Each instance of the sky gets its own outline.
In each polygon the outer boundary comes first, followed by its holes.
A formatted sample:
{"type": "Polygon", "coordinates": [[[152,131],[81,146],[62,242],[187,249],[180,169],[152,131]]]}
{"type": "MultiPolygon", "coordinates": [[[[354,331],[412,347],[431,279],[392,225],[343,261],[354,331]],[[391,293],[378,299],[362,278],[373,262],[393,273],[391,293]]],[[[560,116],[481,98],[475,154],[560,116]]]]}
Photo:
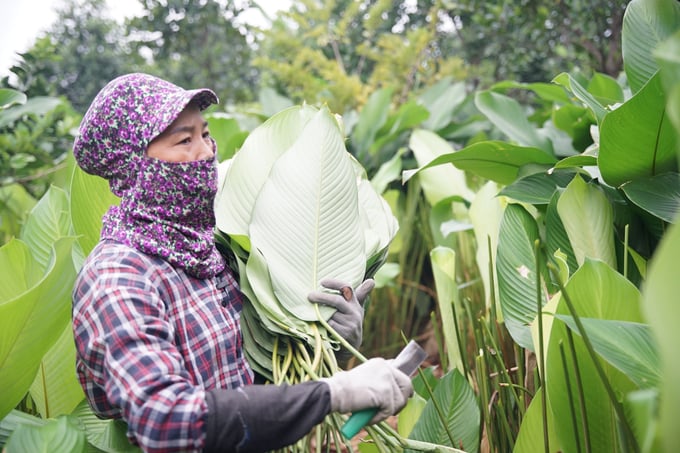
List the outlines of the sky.
{"type": "MultiPolygon", "coordinates": [[[[0,77],[8,76],[10,67],[18,62],[16,52],[23,52],[29,49],[38,35],[49,28],[56,18],[55,8],[57,8],[62,4],[62,0],[0,0],[4,18],[3,24],[0,28],[0,77]]],[[[112,18],[122,21],[126,17],[135,16],[140,10],[139,0],[106,0],[112,18]]],[[[290,4],[289,0],[256,0],[270,15],[290,4]]]]}

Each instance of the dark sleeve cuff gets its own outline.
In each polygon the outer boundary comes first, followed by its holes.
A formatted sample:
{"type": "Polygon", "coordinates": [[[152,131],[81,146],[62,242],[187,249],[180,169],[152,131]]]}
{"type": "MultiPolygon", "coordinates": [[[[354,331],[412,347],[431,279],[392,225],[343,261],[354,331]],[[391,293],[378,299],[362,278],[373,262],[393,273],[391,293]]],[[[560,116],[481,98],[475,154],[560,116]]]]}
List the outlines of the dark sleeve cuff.
{"type": "Polygon", "coordinates": [[[208,411],[206,418],[206,440],[204,452],[208,453],[227,452],[252,453],[269,451],[292,444],[306,434],[330,412],[330,390],[327,383],[314,381],[295,385],[252,385],[234,389],[216,389],[206,392],[208,411]]]}

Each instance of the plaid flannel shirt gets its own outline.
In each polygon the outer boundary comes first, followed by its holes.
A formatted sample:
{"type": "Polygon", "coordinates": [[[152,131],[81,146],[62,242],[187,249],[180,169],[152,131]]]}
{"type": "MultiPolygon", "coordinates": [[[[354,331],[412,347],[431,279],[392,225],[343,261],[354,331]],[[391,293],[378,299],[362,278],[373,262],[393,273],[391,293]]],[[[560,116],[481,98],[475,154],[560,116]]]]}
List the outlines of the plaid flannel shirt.
{"type": "Polygon", "coordinates": [[[149,256],[116,242],[102,241],[95,248],[86,261],[78,276],[73,294],[73,324],[77,353],[77,371],[79,379],[91,406],[98,415],[109,418],[121,418],[128,422],[128,437],[147,452],[174,451],[201,451],[205,441],[204,423],[207,411],[204,391],[216,388],[233,388],[252,383],[253,375],[243,355],[239,320],[243,298],[229,269],[212,279],[196,279],[159,258],[149,256]]]}

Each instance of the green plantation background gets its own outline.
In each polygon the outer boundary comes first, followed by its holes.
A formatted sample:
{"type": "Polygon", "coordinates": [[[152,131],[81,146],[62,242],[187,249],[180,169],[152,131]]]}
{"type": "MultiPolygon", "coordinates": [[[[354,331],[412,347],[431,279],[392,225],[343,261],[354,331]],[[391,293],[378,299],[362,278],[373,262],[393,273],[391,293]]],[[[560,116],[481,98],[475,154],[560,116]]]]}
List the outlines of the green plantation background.
{"type": "Polygon", "coordinates": [[[144,1],[144,14],[121,25],[105,18],[101,0],[67,3],[52,29],[37,41],[0,85],[0,444],[7,452],[64,451],[134,451],[125,438],[124,423],[98,420],[87,407],[74,373],[74,350],[70,327],[70,291],[82,260],[97,241],[103,211],[116,201],[103,181],[75,170],[70,148],[82,114],[100,87],[117,74],[138,70],[158,74],[186,87],[213,86],[223,101],[206,115],[218,144],[220,162],[231,158],[254,129],[283,108],[304,103],[327,107],[342,118],[347,150],[362,164],[374,189],[388,202],[400,225],[367,306],[361,355],[391,357],[412,337],[428,348],[429,361],[415,379],[416,395],[393,423],[381,425],[346,447],[360,452],[425,451],[508,452],[675,452],[680,445],[674,421],[680,419],[680,367],[675,355],[680,339],[680,283],[674,261],[680,254],[680,230],[676,222],[680,198],[680,1],[668,0],[571,2],[523,1],[475,2],[298,1],[260,30],[237,20],[250,3],[144,1]]]}

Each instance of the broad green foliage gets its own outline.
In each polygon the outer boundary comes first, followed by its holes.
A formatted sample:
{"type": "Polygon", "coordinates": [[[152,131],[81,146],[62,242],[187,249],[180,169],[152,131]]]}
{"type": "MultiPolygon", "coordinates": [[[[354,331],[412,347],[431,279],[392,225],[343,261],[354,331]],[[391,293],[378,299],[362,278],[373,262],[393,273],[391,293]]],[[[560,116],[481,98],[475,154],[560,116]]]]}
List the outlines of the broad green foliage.
{"type": "MultiPolygon", "coordinates": [[[[440,379],[430,401],[426,405],[418,421],[413,428],[410,435],[410,439],[432,442],[437,444],[461,449],[466,452],[475,453],[479,451],[479,426],[480,422],[476,399],[469,383],[460,371],[454,369],[440,379]]],[[[407,448],[407,452],[413,452],[407,448]]]]}
{"type": "MultiPolygon", "coordinates": [[[[489,66],[503,74],[511,60],[537,79],[506,80],[477,91],[455,81],[466,72],[455,68],[455,60],[437,60],[453,42],[435,34],[429,2],[408,13],[395,2],[336,2],[326,9],[305,0],[288,15],[302,31],[294,36],[284,22],[276,22],[262,51],[277,49],[264,76],[296,102],[325,100],[343,116],[344,125],[308,106],[277,112],[282,123],[262,121],[293,102],[263,91],[261,114],[207,114],[221,151],[223,187],[217,211],[220,247],[230,247],[245,295],[255,303],[246,305],[242,318],[244,340],[252,367],[275,382],[284,382],[292,361],[290,336],[311,347],[327,341],[322,321],[313,329],[297,315],[315,319],[318,314],[280,303],[279,295],[314,287],[317,275],[302,277],[275,255],[292,257],[296,268],[307,267],[309,251],[285,251],[281,225],[292,219],[299,227],[332,219],[327,239],[338,239],[339,254],[313,262],[317,269],[342,260],[354,245],[369,275],[387,259],[366,311],[366,351],[386,356],[425,324],[443,369],[428,366],[414,381],[417,395],[400,415],[397,434],[386,426],[373,427],[358,449],[363,452],[421,451],[562,452],[594,451],[675,452],[680,402],[678,360],[678,281],[674,265],[680,250],[678,227],[680,134],[680,4],[673,0],[631,0],[622,19],[623,2],[562,2],[549,8],[532,4],[530,14],[508,1],[469,8],[458,1],[459,34],[472,46],[465,48],[471,70],[487,76],[489,66]],[[357,161],[327,160],[334,176],[361,181],[355,190],[330,192],[360,212],[362,236],[342,216],[312,216],[281,193],[313,194],[304,170],[283,158],[290,148],[312,164],[321,158],[308,149],[312,139],[348,149],[357,161]],[[583,56],[564,43],[549,47],[539,36],[562,36],[589,41],[588,47],[602,56],[594,73],[578,72],[583,56]],[[381,39],[383,31],[405,16],[432,29],[381,39]],[[608,22],[596,30],[582,20],[581,36],[565,22],[603,9],[608,22]],[[388,224],[370,223],[391,210],[401,226],[389,246],[379,238],[393,235],[388,224]],[[254,209],[263,191],[277,201],[254,209]],[[368,194],[381,194],[380,203],[355,201],[368,194]],[[567,57],[568,67],[557,65],[552,49],[567,57]],[[623,75],[616,57],[619,45],[624,48],[623,75]],[[514,25],[541,22],[541,32],[514,25]],[[513,40],[502,33],[504,26],[514,31],[513,40]],[[274,273],[284,275],[285,282],[269,277],[274,273]],[[297,175],[294,187],[284,176],[297,175]],[[481,61],[490,51],[495,61],[481,61]],[[263,214],[276,213],[275,222],[263,214]]],[[[69,442],[77,450],[85,442],[103,451],[131,451],[123,423],[97,420],[65,374],[73,352],[68,350],[68,294],[79,260],[95,243],[102,213],[113,202],[104,183],[75,172],[68,197],[57,189],[32,199],[15,186],[2,187],[3,203],[17,213],[36,206],[34,213],[3,224],[3,234],[17,236],[0,249],[0,331],[1,445],[16,431],[12,449],[69,442]],[[42,419],[14,410],[29,390],[42,419]],[[39,431],[16,426],[42,426],[39,431]]],[[[26,105],[18,93],[0,92],[1,114],[26,105]]],[[[295,248],[309,241],[308,231],[295,231],[295,248]]],[[[15,157],[12,169],[30,164],[26,157],[15,157]]],[[[364,275],[344,275],[356,284],[364,275]]]]}
{"type": "MultiPolygon", "coordinates": [[[[676,434],[667,419],[679,402],[676,391],[668,388],[664,356],[669,363],[673,340],[658,331],[641,313],[640,287],[659,291],[660,304],[674,299],[668,285],[678,279],[646,265],[661,251],[669,230],[673,232],[680,207],[679,198],[677,103],[676,92],[680,82],[676,53],[680,16],[677,1],[633,0],[627,8],[623,37],[625,66],[629,87],[604,75],[559,74],[552,82],[569,96],[562,96],[540,84],[497,83],[492,90],[475,93],[475,105],[493,125],[487,140],[473,140],[404,173],[404,181],[419,181],[433,167],[450,164],[470,174],[502,185],[497,193],[504,208],[500,222],[495,261],[484,286],[488,292],[496,280],[504,325],[517,347],[539,353],[538,369],[523,369],[524,352],[513,358],[519,362],[517,381],[512,375],[503,377],[535,393],[528,413],[518,406],[514,413],[522,428],[514,432],[511,417],[501,429],[506,435],[518,436],[513,451],[656,451],[664,441],[668,452],[676,434]],[[506,95],[511,88],[530,91],[537,98],[533,106],[525,106],[506,95]],[[664,406],[660,418],[653,408],[665,395],[675,402],[664,406]],[[521,380],[521,373],[536,374],[540,381],[521,380]]],[[[493,451],[508,451],[493,429],[497,426],[491,405],[485,421],[493,451]]],[[[490,400],[484,373],[467,377],[477,381],[483,409],[490,400]]],[[[475,335],[475,340],[497,350],[496,337],[492,333],[475,335]]],[[[503,406],[523,404],[517,394],[508,393],[503,406]]],[[[665,322],[678,323],[678,318],[667,305],[665,322]]],[[[493,311],[484,315],[494,319],[493,311]]]]}

